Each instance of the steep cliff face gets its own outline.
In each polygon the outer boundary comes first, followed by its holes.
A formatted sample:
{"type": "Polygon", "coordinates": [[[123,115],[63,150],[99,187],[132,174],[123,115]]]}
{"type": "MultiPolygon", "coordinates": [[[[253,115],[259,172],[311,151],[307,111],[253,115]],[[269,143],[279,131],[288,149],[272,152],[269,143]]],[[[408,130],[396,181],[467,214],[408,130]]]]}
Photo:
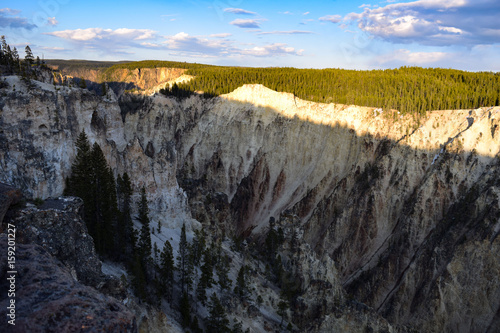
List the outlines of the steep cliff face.
{"type": "Polygon", "coordinates": [[[159,67],[161,68],[139,68],[131,70],[127,69],[123,69],[115,70],[110,77],[105,78],[107,82],[129,82],[134,84],[138,89],[149,89],[166,82],[179,78],[187,70],[185,69],[159,67]]]}
{"type": "MultiPolygon", "coordinates": [[[[94,331],[98,328],[107,331],[138,332],[135,315],[120,302],[126,297],[126,287],[118,280],[101,273],[101,263],[95,251],[92,237],[88,234],[86,226],[79,214],[83,202],[80,198],[64,197],[48,200],[38,208],[33,205],[17,210],[9,219],[9,240],[6,233],[0,233],[0,249],[7,254],[7,244],[15,260],[0,257],[0,264],[2,281],[0,285],[2,289],[11,291],[0,296],[0,303],[3,308],[14,305],[10,325],[5,321],[1,322],[2,331],[22,332],[77,331],[85,330],[94,331]]],[[[8,230],[5,220],[1,227],[2,231],[8,230]]]]}
{"type": "MultiPolygon", "coordinates": [[[[257,237],[265,231],[269,217],[295,216],[303,238],[318,258],[317,269],[335,265],[335,275],[329,279],[332,291],[327,293],[327,284],[310,282],[304,284],[304,304],[310,304],[317,295],[338,296],[341,289],[376,311],[391,323],[410,326],[431,332],[448,331],[494,332],[500,320],[500,258],[498,253],[500,225],[499,170],[498,152],[500,148],[499,108],[431,112],[419,119],[365,107],[306,102],[295,98],[292,94],[278,93],[259,85],[244,86],[227,95],[206,100],[196,96],[181,100],[156,96],[129,102],[132,107],[120,109],[114,93],[103,98],[76,88],[59,88],[41,84],[36,91],[26,92],[18,78],[11,77],[1,99],[1,181],[13,183],[34,198],[60,195],[74,155],[74,139],[85,128],[91,140],[99,142],[117,173],[130,172],[137,188],[145,184],[150,197],[153,216],[173,228],[192,216],[212,229],[257,237]]],[[[325,315],[311,323],[311,329],[318,331],[341,330],[351,308],[336,311],[336,304],[325,304],[325,315]],[[328,317],[329,311],[339,316],[328,317]]],[[[359,330],[368,329],[366,323],[376,321],[381,332],[391,326],[368,309],[364,318],[358,317],[359,330]]],[[[315,311],[297,321],[307,324],[315,311]]]]}
{"type": "Polygon", "coordinates": [[[151,209],[155,217],[163,221],[171,218],[175,220],[189,218],[186,199],[182,190],[177,186],[176,175],[176,154],[172,144],[165,142],[156,146],[154,151],[148,141],[140,140],[136,134],[126,135],[121,115],[121,111],[114,93],[110,89],[107,96],[102,97],[83,89],[54,86],[36,81],[36,88],[28,91],[21,80],[16,77],[7,77],[9,87],[2,91],[0,124],[1,166],[0,180],[14,185],[21,189],[27,198],[45,198],[60,196],[64,190],[65,178],[69,176],[72,162],[76,153],[74,144],[79,132],[85,130],[91,142],[99,143],[105,154],[111,167],[118,173],[127,172],[131,175],[141,175],[135,178],[134,185],[136,189],[145,186],[151,198],[151,209]]]}
{"type": "MultiPolygon", "coordinates": [[[[154,68],[118,69],[111,71],[106,71],[107,68],[97,69],[89,69],[74,67],[61,67],[59,75],[54,76],[59,85],[65,80],[76,78],[86,80],[89,88],[99,90],[101,82],[107,82],[109,86],[118,96],[122,95],[125,90],[146,90],[150,93],[154,92],[156,87],[156,93],[160,88],[164,88],[165,84],[172,81],[183,82],[192,78],[184,74],[187,69],[162,67],[154,68]]],[[[59,69],[58,66],[50,66],[55,69],[59,69]]]]}
{"type": "Polygon", "coordinates": [[[239,232],[252,228],[258,233],[265,226],[269,216],[276,216],[287,208],[299,216],[305,229],[304,237],[317,253],[330,256],[337,266],[343,285],[350,294],[376,309],[392,322],[423,327],[427,331],[481,331],[494,330],[499,316],[498,287],[491,290],[480,281],[486,275],[498,270],[499,257],[495,250],[498,245],[499,217],[498,178],[498,108],[472,110],[432,112],[420,121],[397,115],[381,116],[379,110],[349,106],[316,104],[297,100],[288,94],[278,94],[260,86],[242,88],[221,98],[208,112],[200,117],[198,125],[184,132],[178,151],[185,163],[179,177],[199,178],[204,187],[227,194],[231,212],[231,223],[239,232]],[[484,255],[483,260],[475,263],[464,252],[475,248],[484,255]],[[451,291],[455,287],[460,290],[459,294],[467,300],[455,305],[451,291]],[[426,304],[436,304],[433,309],[427,310],[426,304]],[[474,285],[471,291],[468,282],[474,285]]]}

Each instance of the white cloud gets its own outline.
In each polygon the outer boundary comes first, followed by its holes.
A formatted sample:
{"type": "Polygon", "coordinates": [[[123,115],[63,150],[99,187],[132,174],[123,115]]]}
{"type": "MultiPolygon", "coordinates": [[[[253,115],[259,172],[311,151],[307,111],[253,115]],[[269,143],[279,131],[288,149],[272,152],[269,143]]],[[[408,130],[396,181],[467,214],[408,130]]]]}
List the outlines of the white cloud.
{"type": "Polygon", "coordinates": [[[193,54],[199,55],[203,54],[208,55],[218,55],[225,51],[231,50],[232,48],[231,43],[226,41],[219,38],[213,39],[191,36],[185,32],[181,32],[175,35],[166,37],[166,40],[162,44],[165,48],[172,50],[179,50],[193,54]]]}
{"type": "Polygon", "coordinates": [[[296,51],[294,48],[282,43],[275,43],[271,44],[262,46],[257,46],[250,49],[241,50],[241,54],[245,55],[249,55],[259,57],[273,56],[282,55],[282,56],[287,55],[302,55],[304,51],[303,49],[296,51]]]}
{"type": "Polygon", "coordinates": [[[233,25],[237,26],[241,28],[260,28],[260,21],[255,19],[237,19],[229,23],[232,25],[233,25]]]}
{"type": "Polygon", "coordinates": [[[305,12],[301,15],[309,15],[310,14],[309,10],[308,12],[305,12]]]}
{"type": "Polygon", "coordinates": [[[40,47],[40,49],[50,51],[66,51],[68,50],[62,47],[40,47]]]}
{"type": "Polygon", "coordinates": [[[21,11],[16,9],[8,8],[2,8],[1,10],[0,8],[0,13],[5,13],[9,15],[15,15],[20,13],[21,11]]]}
{"type": "MultiPolygon", "coordinates": [[[[298,50],[284,43],[279,43],[260,45],[253,45],[249,48],[249,44],[237,44],[236,40],[228,39],[231,33],[221,33],[204,36],[194,36],[184,32],[180,32],[174,35],[160,37],[155,31],[144,29],[132,29],[124,28],[115,30],[98,28],[90,28],[86,29],[66,30],[53,32],[45,34],[69,41],[77,45],[77,47],[95,50],[105,54],[130,54],[134,48],[169,51],[173,54],[186,57],[219,57],[250,56],[261,57],[270,56],[301,55],[305,50],[298,50]]],[[[278,32],[284,34],[305,33],[309,32],[291,31],[278,32]]],[[[65,48],[58,51],[66,51],[65,48]]]]}
{"type": "Polygon", "coordinates": [[[261,32],[257,34],[260,35],[273,35],[271,34],[278,35],[286,35],[305,34],[315,34],[314,32],[310,31],[292,30],[290,31],[279,31],[261,32]]]}
{"type": "Polygon", "coordinates": [[[31,23],[24,17],[20,17],[16,15],[20,13],[19,10],[8,8],[0,9],[0,28],[12,28],[16,29],[19,28],[23,28],[29,30],[37,29],[37,25],[31,23]]]}
{"type": "Polygon", "coordinates": [[[381,56],[377,59],[380,64],[394,63],[395,62],[408,65],[427,65],[431,64],[436,63],[450,57],[451,55],[445,52],[412,52],[408,50],[404,49],[400,49],[393,52],[393,53],[381,56]]]}
{"type": "Polygon", "coordinates": [[[213,34],[209,35],[209,37],[216,38],[226,38],[232,35],[231,33],[221,33],[217,34],[213,34]]]}
{"type": "Polygon", "coordinates": [[[339,23],[342,19],[343,18],[339,15],[325,15],[327,16],[320,17],[319,20],[322,21],[327,21],[333,23],[339,23]]]}
{"type": "MultiPolygon", "coordinates": [[[[242,48],[236,45],[234,41],[223,39],[216,37],[214,39],[196,36],[191,36],[186,33],[182,32],[172,36],[167,36],[164,42],[155,46],[155,48],[161,48],[176,52],[175,54],[190,57],[223,57],[246,56],[262,57],[271,56],[282,56],[291,55],[300,56],[305,50],[296,50],[295,48],[283,43],[277,43],[254,46],[250,48],[242,48]]],[[[248,43],[239,45],[250,45],[248,43]]]]}
{"type": "Polygon", "coordinates": [[[134,29],[122,28],[114,30],[110,29],[94,28],[88,28],[86,29],[66,30],[47,33],[47,35],[51,35],[68,40],[75,41],[108,40],[119,40],[123,41],[132,40],[141,40],[154,38],[156,34],[154,31],[146,29],[134,29]]]}
{"type": "Polygon", "coordinates": [[[234,14],[243,15],[257,15],[257,13],[250,11],[239,8],[226,8],[222,11],[234,14]]]}
{"type": "Polygon", "coordinates": [[[48,17],[47,22],[48,25],[51,26],[56,26],[59,22],[57,21],[55,17],[48,17]]]}
{"type": "Polygon", "coordinates": [[[497,19],[500,14],[500,2],[495,0],[418,0],[413,2],[403,3],[394,3],[378,8],[371,8],[365,7],[362,13],[350,13],[345,17],[345,21],[354,22],[362,30],[385,40],[396,43],[408,43],[415,42],[426,45],[465,45],[470,46],[482,44],[493,44],[499,42],[500,26],[497,19]]]}
{"type": "Polygon", "coordinates": [[[144,44],[139,42],[157,38],[156,32],[148,29],[135,29],[123,28],[112,30],[113,29],[93,28],[88,28],[86,29],[66,30],[51,32],[46,34],[60,38],[74,43],[79,45],[79,47],[99,50],[105,53],[122,53],[129,54],[130,52],[124,50],[134,47],[140,47],[144,44]]]}
{"type": "Polygon", "coordinates": [[[313,19],[305,19],[299,24],[301,25],[305,25],[309,23],[310,22],[316,21],[313,19]]]}

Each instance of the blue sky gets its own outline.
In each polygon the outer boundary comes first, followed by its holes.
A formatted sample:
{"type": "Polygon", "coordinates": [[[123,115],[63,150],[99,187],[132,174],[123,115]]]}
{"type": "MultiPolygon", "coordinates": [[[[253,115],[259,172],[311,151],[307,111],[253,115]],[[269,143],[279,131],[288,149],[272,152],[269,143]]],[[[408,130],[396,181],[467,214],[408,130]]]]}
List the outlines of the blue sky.
{"type": "Polygon", "coordinates": [[[142,60],[147,59],[170,60],[225,65],[254,66],[284,66],[304,68],[341,68],[364,69],[393,68],[407,65],[412,66],[454,68],[473,71],[500,71],[500,0],[431,0],[399,1],[395,0],[375,1],[370,0],[286,1],[212,0],[208,1],[124,0],[119,2],[62,0],[16,1],[9,0],[0,2],[0,33],[24,55],[24,48],[28,43],[35,54],[46,58],[104,60],[142,60]]]}

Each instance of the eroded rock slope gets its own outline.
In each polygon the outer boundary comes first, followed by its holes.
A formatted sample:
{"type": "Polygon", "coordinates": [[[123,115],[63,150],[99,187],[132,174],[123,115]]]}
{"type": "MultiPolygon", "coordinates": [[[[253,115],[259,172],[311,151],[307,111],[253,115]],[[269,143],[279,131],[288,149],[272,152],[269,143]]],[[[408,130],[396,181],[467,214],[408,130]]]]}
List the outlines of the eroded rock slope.
{"type": "MultiPolygon", "coordinates": [[[[84,128],[91,139],[100,143],[117,173],[130,172],[136,188],[145,185],[151,198],[153,216],[166,224],[192,217],[215,230],[258,237],[266,228],[269,217],[292,216],[303,232],[303,238],[320,258],[335,265],[341,287],[353,297],[366,304],[392,323],[435,332],[495,332],[499,326],[500,309],[499,202],[499,108],[431,112],[419,119],[365,107],[313,103],[296,99],[292,94],[278,93],[259,85],[244,86],[225,96],[206,100],[196,96],[181,101],[158,96],[140,100],[122,113],[112,92],[103,98],[76,88],[60,88],[39,84],[39,90],[27,92],[17,78],[9,78],[9,88],[3,90],[0,138],[2,181],[16,184],[32,197],[47,197],[60,195],[74,155],[73,141],[84,128]]],[[[326,316],[315,322],[314,330],[327,331],[341,324],[326,316]]]]}

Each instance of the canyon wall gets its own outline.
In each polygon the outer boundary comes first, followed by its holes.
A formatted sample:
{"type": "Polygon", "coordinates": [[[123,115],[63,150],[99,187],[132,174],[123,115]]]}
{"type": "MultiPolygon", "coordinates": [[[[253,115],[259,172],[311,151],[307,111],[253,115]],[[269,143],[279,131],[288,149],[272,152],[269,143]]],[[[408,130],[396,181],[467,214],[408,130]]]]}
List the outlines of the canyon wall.
{"type": "MultiPolygon", "coordinates": [[[[285,93],[278,93],[259,85],[246,85],[229,94],[211,100],[195,96],[181,100],[156,95],[150,98],[124,99],[119,104],[113,91],[103,98],[84,90],[37,83],[38,89],[29,92],[16,77],[8,77],[9,88],[2,89],[0,125],[1,181],[16,185],[32,198],[59,196],[75,155],[74,142],[81,130],[85,130],[91,141],[99,142],[116,173],[129,172],[136,189],[146,186],[154,219],[172,227],[191,217],[217,230],[259,238],[266,230],[269,218],[292,219],[302,231],[303,238],[323,261],[334,265],[342,288],[351,296],[374,309],[391,323],[430,332],[494,332],[500,323],[500,263],[498,235],[500,231],[499,164],[500,135],[498,125],[500,107],[471,110],[435,111],[418,118],[366,107],[306,102],[285,93]]],[[[315,323],[314,331],[327,331],[341,324],[327,316],[315,323]]]]}
{"type": "Polygon", "coordinates": [[[190,79],[189,75],[182,75],[188,70],[180,68],[169,68],[165,67],[128,69],[124,68],[115,69],[107,72],[106,68],[95,69],[91,68],[82,68],[74,66],[54,65],[50,65],[51,68],[59,71],[59,75],[53,75],[58,84],[62,84],[66,80],[75,78],[86,80],[87,87],[92,90],[100,91],[100,86],[104,81],[119,96],[123,94],[126,90],[145,90],[150,92],[158,92],[160,88],[164,88],[165,84],[174,81],[182,82],[190,79]]]}

